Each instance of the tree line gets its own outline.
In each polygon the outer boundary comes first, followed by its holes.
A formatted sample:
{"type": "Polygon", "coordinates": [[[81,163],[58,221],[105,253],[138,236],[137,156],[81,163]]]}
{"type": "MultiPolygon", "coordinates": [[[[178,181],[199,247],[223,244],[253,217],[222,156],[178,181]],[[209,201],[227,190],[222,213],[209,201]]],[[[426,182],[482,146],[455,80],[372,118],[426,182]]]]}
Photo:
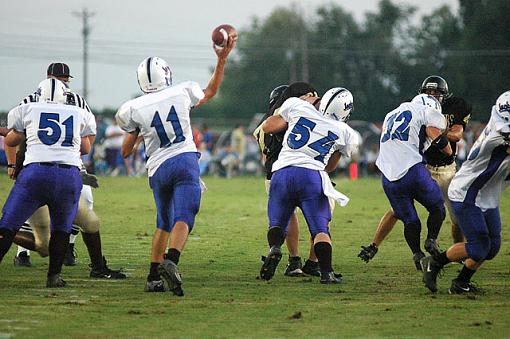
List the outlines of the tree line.
{"type": "Polygon", "coordinates": [[[337,4],[328,4],[308,13],[294,6],[276,8],[266,19],[254,18],[249,26],[240,31],[236,54],[229,62],[219,96],[209,104],[197,109],[196,116],[249,118],[256,112],[263,112],[267,110],[269,92],[276,86],[298,80],[308,81],[321,93],[334,86],[342,86],[351,90],[355,98],[354,119],[381,121],[386,113],[403,101],[410,99],[416,94],[423,79],[428,75],[437,74],[445,77],[453,94],[466,98],[474,107],[474,120],[487,120],[490,109],[499,94],[510,89],[510,26],[507,21],[510,5],[509,0],[460,0],[457,13],[452,12],[450,7],[431,8],[429,14],[416,21],[415,15],[416,9],[407,5],[398,5],[389,0],[381,0],[373,11],[366,14],[362,20],[356,20],[353,15],[337,4]]]}

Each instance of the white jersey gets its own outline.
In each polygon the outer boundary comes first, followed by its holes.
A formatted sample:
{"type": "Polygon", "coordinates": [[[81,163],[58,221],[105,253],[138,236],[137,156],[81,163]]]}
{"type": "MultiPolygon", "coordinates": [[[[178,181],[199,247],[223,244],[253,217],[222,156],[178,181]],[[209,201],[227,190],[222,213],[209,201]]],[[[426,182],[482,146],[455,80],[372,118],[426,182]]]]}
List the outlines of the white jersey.
{"type": "Polygon", "coordinates": [[[122,129],[129,133],[139,129],[144,141],[146,153],[148,159],[146,165],[149,177],[153,175],[162,163],[166,160],[179,154],[187,152],[198,152],[193,139],[190,118],[190,111],[205,95],[198,83],[189,81],[159,91],[147,94],[127,102],[121,106],[116,115],[117,122],[122,129]]]}
{"type": "Polygon", "coordinates": [[[379,154],[375,164],[389,181],[395,181],[400,179],[407,173],[410,168],[416,164],[424,161],[423,154],[426,149],[430,146],[431,141],[427,136],[425,131],[426,127],[434,127],[444,131],[447,127],[445,118],[440,112],[429,107],[418,103],[405,102],[395,109],[387,114],[383,123],[379,154]]]}
{"type": "Polygon", "coordinates": [[[448,196],[451,201],[461,202],[469,204],[474,204],[483,210],[498,208],[501,194],[508,185],[508,179],[510,179],[510,156],[507,152],[510,143],[504,139],[499,131],[498,120],[502,119],[493,115],[488,124],[472,147],[467,159],[462,165],[461,169],[457,172],[449,187],[448,196]]]}
{"type": "Polygon", "coordinates": [[[302,167],[317,170],[324,171],[329,159],[334,152],[338,151],[343,155],[348,156],[359,147],[360,141],[359,134],[346,124],[324,116],[311,104],[298,98],[289,98],[284,102],[279,111],[280,116],[289,124],[283,140],[283,146],[277,161],[273,164],[272,171],[274,172],[282,168],[289,166],[302,167]]]}
{"type": "Polygon", "coordinates": [[[27,150],[25,156],[24,165],[37,162],[53,162],[81,167],[81,162],[80,153],[81,137],[83,137],[96,134],[96,124],[94,116],[89,112],[79,107],[61,104],[55,104],[43,102],[39,102],[21,105],[14,108],[8,113],[8,128],[25,133],[26,137],[27,150]]]}

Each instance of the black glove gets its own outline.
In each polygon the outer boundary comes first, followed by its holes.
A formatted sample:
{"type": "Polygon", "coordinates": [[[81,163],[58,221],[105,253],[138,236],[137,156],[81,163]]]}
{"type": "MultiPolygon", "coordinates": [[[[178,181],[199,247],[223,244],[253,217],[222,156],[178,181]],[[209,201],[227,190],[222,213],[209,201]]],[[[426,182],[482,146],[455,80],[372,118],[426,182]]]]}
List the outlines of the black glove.
{"type": "Polygon", "coordinates": [[[82,171],[80,172],[82,179],[83,185],[88,185],[94,188],[98,188],[99,186],[97,177],[95,175],[87,173],[86,171],[82,171]]]}
{"type": "Polygon", "coordinates": [[[361,246],[362,249],[358,255],[359,258],[367,263],[375,256],[378,250],[378,249],[374,243],[373,243],[368,246],[361,246]]]}

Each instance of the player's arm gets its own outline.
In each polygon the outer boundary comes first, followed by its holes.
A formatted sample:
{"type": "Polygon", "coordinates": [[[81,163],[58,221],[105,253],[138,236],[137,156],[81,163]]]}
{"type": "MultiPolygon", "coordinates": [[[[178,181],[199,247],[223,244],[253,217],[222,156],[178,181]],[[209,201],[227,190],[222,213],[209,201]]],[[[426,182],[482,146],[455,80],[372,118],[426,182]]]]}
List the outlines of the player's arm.
{"type": "Polygon", "coordinates": [[[449,141],[455,142],[459,142],[463,137],[464,127],[460,124],[455,124],[448,130],[447,135],[447,137],[449,141]]]}
{"type": "Polygon", "coordinates": [[[447,155],[451,155],[452,154],[452,150],[450,144],[450,143],[446,135],[442,133],[440,129],[435,127],[429,126],[426,127],[426,132],[427,136],[433,140],[432,144],[440,150],[447,155]]]}
{"type": "Polygon", "coordinates": [[[85,155],[89,153],[90,153],[91,147],[91,143],[88,135],[83,137],[81,137],[81,141],[80,150],[81,155],[85,155]]]}
{"type": "Polygon", "coordinates": [[[20,144],[24,141],[26,137],[24,133],[14,129],[10,131],[9,132],[5,138],[5,145],[14,148],[20,144]]]}
{"type": "Polygon", "coordinates": [[[213,47],[215,52],[217,56],[217,63],[212,76],[207,86],[204,90],[204,96],[194,107],[198,107],[210,100],[213,96],[214,97],[218,90],[222,81],[224,73],[224,69],[228,55],[235,46],[235,40],[229,36],[226,46],[220,49],[213,47]]]}
{"type": "Polygon", "coordinates": [[[325,171],[329,173],[330,172],[334,171],[337,167],[340,159],[341,158],[341,154],[337,149],[331,156],[328,161],[328,163],[325,168],[325,171]]]}
{"type": "Polygon", "coordinates": [[[9,131],[9,129],[5,127],[0,127],[0,136],[4,136],[3,137],[7,136],[7,135],[9,131]]]}
{"type": "Polygon", "coordinates": [[[262,129],[264,133],[270,133],[272,134],[280,132],[286,129],[287,127],[287,122],[279,115],[274,115],[270,117],[262,124],[262,129]]]}
{"type": "Polygon", "coordinates": [[[16,157],[16,147],[13,147],[5,145],[5,151],[8,167],[8,175],[11,179],[15,179],[16,168],[17,164],[16,157]]]}
{"type": "Polygon", "coordinates": [[[128,133],[124,139],[121,149],[121,153],[123,158],[127,158],[131,155],[133,151],[138,138],[139,131],[138,129],[134,131],[129,133],[128,133]]]}

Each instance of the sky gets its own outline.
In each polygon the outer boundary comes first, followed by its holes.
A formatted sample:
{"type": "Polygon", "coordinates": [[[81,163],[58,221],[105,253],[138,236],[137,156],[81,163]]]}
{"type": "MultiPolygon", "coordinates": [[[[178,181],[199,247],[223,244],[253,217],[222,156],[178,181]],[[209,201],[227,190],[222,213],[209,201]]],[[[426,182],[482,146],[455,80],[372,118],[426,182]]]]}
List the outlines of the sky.
{"type": "MultiPolygon", "coordinates": [[[[35,90],[39,82],[45,78],[47,66],[53,62],[64,62],[68,64],[74,77],[70,88],[83,95],[82,21],[76,14],[85,8],[94,14],[89,20],[90,30],[89,41],[88,94],[86,98],[90,106],[97,109],[108,107],[116,109],[124,102],[140,93],[136,78],[136,68],[145,57],[155,55],[167,60],[173,72],[174,83],[193,79],[205,87],[210,77],[210,68],[215,65],[216,58],[212,48],[211,31],[220,24],[227,23],[239,29],[248,28],[254,17],[265,19],[276,7],[298,5],[306,12],[313,12],[320,4],[337,3],[361,21],[366,12],[376,11],[378,0],[298,0],[261,0],[253,1],[231,0],[216,1],[210,0],[190,0],[186,1],[160,0],[143,1],[139,0],[46,0],[42,1],[26,0],[3,0],[0,12],[0,73],[2,77],[0,95],[0,111],[7,111],[19,103],[21,99],[35,90]]],[[[458,8],[457,0],[393,0],[399,4],[407,4],[417,7],[417,18],[445,4],[449,5],[455,12],[458,8]]]]}

